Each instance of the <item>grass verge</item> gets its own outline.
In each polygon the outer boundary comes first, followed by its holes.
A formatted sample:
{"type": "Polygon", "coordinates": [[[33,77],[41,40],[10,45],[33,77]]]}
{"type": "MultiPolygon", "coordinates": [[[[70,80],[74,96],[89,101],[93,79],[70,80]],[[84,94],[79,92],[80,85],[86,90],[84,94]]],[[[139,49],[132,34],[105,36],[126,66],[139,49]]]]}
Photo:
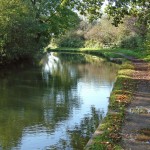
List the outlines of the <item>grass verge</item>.
{"type": "Polygon", "coordinates": [[[121,130],[125,115],[125,109],[130,103],[132,99],[132,94],[135,88],[135,82],[131,77],[132,74],[134,70],[134,66],[129,62],[124,62],[126,63],[123,63],[121,68],[118,73],[117,79],[115,83],[114,87],[110,96],[110,100],[109,109],[108,113],[104,120],[100,126],[97,130],[97,131],[101,133],[97,136],[94,136],[93,140],[92,138],[92,144],[86,146],[88,147],[84,148],[87,150],[120,150],[122,149],[120,145],[119,144],[121,140],[121,130]]]}
{"type": "Polygon", "coordinates": [[[145,51],[147,50],[133,50],[129,49],[115,48],[103,48],[105,49],[99,48],[92,48],[94,49],[88,48],[68,48],[62,47],[64,48],[48,48],[47,51],[65,52],[80,52],[84,53],[93,54],[99,56],[105,57],[106,59],[111,60],[113,58],[117,60],[116,58],[124,58],[121,54],[126,55],[132,57],[134,57],[145,60],[145,61],[149,61],[150,63],[150,52],[149,50],[145,51]]]}
{"type": "MultiPolygon", "coordinates": [[[[121,131],[122,125],[124,121],[125,115],[125,111],[126,107],[130,104],[133,95],[132,94],[135,88],[136,83],[135,82],[132,78],[132,74],[135,72],[134,67],[132,63],[126,60],[124,60],[122,65],[120,70],[119,70],[116,82],[115,82],[113,90],[110,96],[110,100],[109,109],[108,113],[101,125],[97,128],[97,133],[101,133],[97,135],[92,139],[92,145],[91,143],[84,148],[87,150],[122,150],[122,147],[120,146],[121,136],[121,131]]],[[[150,55],[149,51],[131,50],[115,48],[116,49],[95,49],[77,48],[58,48],[56,49],[52,49],[49,51],[76,52],[81,52],[104,57],[109,60],[115,60],[115,61],[121,58],[123,61],[123,55],[131,57],[134,57],[145,60],[150,62],[150,55]]],[[[141,141],[141,137],[137,138],[141,141]]],[[[146,138],[147,140],[147,137],[142,137],[142,138],[146,138]]]]}

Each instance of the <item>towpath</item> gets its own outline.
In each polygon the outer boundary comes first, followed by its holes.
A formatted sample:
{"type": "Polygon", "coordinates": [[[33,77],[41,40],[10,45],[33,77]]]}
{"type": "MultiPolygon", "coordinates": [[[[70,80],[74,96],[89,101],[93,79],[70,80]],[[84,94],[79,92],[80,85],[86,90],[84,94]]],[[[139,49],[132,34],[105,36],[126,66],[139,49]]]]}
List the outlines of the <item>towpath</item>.
{"type": "Polygon", "coordinates": [[[123,149],[128,150],[150,150],[150,63],[147,63],[143,61],[129,57],[130,61],[132,61],[133,65],[134,65],[135,69],[131,77],[135,82],[135,91],[133,94],[133,98],[131,102],[131,103],[126,110],[126,115],[124,124],[122,130],[122,141],[121,146],[122,144],[123,149]]]}

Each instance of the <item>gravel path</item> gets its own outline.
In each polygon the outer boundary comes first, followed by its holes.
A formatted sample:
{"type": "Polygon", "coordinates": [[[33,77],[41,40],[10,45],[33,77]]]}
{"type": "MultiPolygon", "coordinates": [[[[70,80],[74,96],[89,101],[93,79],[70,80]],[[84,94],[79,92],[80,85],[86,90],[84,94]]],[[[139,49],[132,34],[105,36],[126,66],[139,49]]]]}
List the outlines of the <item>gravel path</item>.
{"type": "Polygon", "coordinates": [[[131,59],[133,58],[129,59],[132,61],[135,67],[135,70],[133,74],[132,73],[132,77],[136,84],[136,89],[134,93],[133,94],[133,99],[126,111],[126,115],[124,124],[122,130],[122,144],[121,142],[122,147],[126,150],[150,150],[150,64],[147,63],[136,59],[131,59]]]}

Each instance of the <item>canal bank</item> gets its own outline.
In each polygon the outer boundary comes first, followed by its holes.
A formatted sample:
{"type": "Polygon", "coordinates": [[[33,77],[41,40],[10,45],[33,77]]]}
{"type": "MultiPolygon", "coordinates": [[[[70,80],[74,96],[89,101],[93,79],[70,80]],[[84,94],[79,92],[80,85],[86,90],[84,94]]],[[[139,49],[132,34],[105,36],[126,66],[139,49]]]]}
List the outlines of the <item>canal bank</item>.
{"type": "Polygon", "coordinates": [[[140,51],[113,49],[95,50],[77,49],[73,50],[74,49],[66,49],[60,48],[53,51],[64,51],[73,52],[71,51],[78,52],[87,53],[98,56],[106,58],[108,61],[112,61],[116,63],[123,63],[118,73],[114,87],[109,99],[110,100],[109,109],[108,113],[104,120],[99,126],[87,144],[85,148],[86,150],[91,149],[95,150],[116,149],[129,149],[137,145],[140,146],[135,148],[141,150],[141,147],[145,149],[149,146],[150,133],[149,120],[150,120],[149,113],[149,97],[150,92],[148,91],[150,85],[149,81],[150,81],[149,77],[150,65],[148,62],[150,62],[150,58],[149,51],[140,51]],[[133,119],[135,112],[138,112],[140,117],[139,116],[138,121],[133,119]],[[144,111],[145,113],[144,121],[139,125],[138,125],[141,120],[144,111]],[[139,103],[137,107],[135,102],[140,98],[139,103]],[[134,125],[139,130],[134,131],[134,125]],[[144,102],[148,107],[143,107],[144,102]],[[144,93],[141,89],[145,89],[144,93]],[[146,98],[145,102],[142,100],[146,98]],[[132,127],[130,127],[132,123],[132,127]],[[138,58],[140,59],[133,59],[138,58]],[[147,61],[147,63],[144,62],[147,61]],[[144,126],[141,125],[144,124],[144,126]]]}
{"type": "Polygon", "coordinates": [[[126,62],[122,64],[121,68],[118,73],[117,79],[114,86],[113,90],[110,96],[110,101],[109,110],[107,115],[102,124],[99,125],[99,126],[93,135],[91,139],[87,144],[85,148],[87,150],[102,150],[109,149],[107,150],[118,149],[116,150],[127,149],[125,150],[132,149],[140,150],[142,149],[149,150],[150,145],[149,140],[150,142],[150,103],[149,105],[150,97],[150,64],[140,60],[129,57],[130,62],[126,62]]]}
{"type": "Polygon", "coordinates": [[[135,89],[135,82],[132,80],[131,75],[134,69],[134,68],[133,64],[129,62],[124,62],[126,63],[123,63],[118,73],[118,75],[109,99],[109,110],[107,114],[107,115],[103,121],[99,126],[91,139],[86,146],[85,149],[101,150],[110,149],[121,149],[120,142],[122,138],[121,133],[121,131],[125,116],[125,111],[127,107],[130,103],[133,97],[133,93],[135,89]]]}

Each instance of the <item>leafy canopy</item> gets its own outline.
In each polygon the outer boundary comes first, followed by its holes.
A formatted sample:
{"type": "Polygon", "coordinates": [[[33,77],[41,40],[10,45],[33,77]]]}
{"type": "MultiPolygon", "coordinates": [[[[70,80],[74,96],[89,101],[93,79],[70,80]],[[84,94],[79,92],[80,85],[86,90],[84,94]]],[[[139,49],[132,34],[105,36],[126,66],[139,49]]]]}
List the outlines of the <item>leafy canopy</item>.
{"type": "Polygon", "coordinates": [[[62,5],[67,5],[79,11],[80,13],[80,14],[88,16],[90,20],[98,19],[98,18],[102,16],[102,12],[101,10],[104,3],[106,3],[105,13],[106,13],[113,18],[113,23],[116,27],[119,23],[121,23],[125,15],[133,15],[138,17],[141,22],[143,22],[148,25],[150,24],[150,1],[148,0],[62,0],[62,5]]]}
{"type": "Polygon", "coordinates": [[[61,6],[61,0],[0,0],[0,63],[8,62],[8,60],[17,60],[23,57],[29,57],[36,53],[35,51],[42,48],[48,44],[52,36],[57,36],[62,34],[71,28],[75,27],[79,23],[79,18],[76,13],[75,13],[70,9],[66,6],[61,6]]]}

